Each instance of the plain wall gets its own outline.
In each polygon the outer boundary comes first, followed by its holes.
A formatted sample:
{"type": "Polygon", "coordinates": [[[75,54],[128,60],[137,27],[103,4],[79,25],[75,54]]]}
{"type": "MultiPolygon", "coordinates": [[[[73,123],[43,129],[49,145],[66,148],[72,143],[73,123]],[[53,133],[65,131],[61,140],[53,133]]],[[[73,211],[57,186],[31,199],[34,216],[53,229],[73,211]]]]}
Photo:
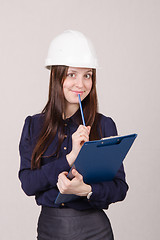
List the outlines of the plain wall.
{"type": "Polygon", "coordinates": [[[160,148],[159,144],[160,128],[160,82],[160,1],[156,0],[40,0],[25,1],[19,0],[10,1],[0,0],[0,27],[1,31],[0,42],[0,95],[1,123],[0,128],[1,140],[1,153],[0,186],[1,193],[0,202],[0,237],[4,240],[14,239],[19,240],[36,239],[36,233],[37,221],[40,209],[35,202],[34,197],[28,197],[22,192],[17,175],[20,163],[18,148],[19,141],[25,117],[40,112],[43,108],[47,100],[48,91],[49,73],[44,67],[44,63],[50,43],[53,37],[67,29],[79,30],[88,36],[95,46],[101,68],[97,73],[97,85],[99,100],[99,108],[102,113],[113,118],[121,135],[129,133],[138,133],[138,137],[124,162],[126,171],[127,181],[130,187],[127,197],[123,202],[112,204],[106,212],[110,218],[114,230],[115,240],[158,240],[160,236],[159,224],[160,220],[160,189],[159,185],[160,159],[160,148]]]}

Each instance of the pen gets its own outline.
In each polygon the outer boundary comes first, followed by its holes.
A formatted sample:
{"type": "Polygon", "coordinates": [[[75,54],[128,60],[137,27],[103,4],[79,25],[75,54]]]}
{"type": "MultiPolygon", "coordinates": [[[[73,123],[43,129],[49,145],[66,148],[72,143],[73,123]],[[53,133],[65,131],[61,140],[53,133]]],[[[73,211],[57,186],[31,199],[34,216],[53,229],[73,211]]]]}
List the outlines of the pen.
{"type": "Polygon", "coordinates": [[[83,125],[86,126],[85,123],[83,111],[81,101],[80,94],[78,94],[79,102],[81,113],[83,125]]]}

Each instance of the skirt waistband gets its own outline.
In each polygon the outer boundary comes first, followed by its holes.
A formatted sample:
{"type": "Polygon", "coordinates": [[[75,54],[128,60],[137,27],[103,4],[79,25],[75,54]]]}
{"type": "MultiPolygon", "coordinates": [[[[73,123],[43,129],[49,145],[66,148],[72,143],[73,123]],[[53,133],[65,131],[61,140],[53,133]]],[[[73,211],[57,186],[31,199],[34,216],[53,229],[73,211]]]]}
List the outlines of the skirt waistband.
{"type": "Polygon", "coordinates": [[[104,211],[102,210],[94,209],[90,209],[81,211],[70,208],[55,208],[43,206],[42,207],[41,213],[47,215],[52,216],[52,215],[56,217],[57,216],[61,217],[65,216],[70,217],[78,216],[82,216],[94,213],[104,211]]]}

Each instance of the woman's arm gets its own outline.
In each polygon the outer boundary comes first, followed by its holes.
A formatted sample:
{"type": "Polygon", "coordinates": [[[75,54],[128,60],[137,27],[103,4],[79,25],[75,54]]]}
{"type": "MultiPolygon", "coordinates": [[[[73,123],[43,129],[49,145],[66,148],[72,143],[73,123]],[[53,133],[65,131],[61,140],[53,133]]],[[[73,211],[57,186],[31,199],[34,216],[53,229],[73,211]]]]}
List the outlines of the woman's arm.
{"type": "Polygon", "coordinates": [[[98,183],[96,184],[91,184],[92,192],[92,194],[89,200],[90,205],[95,208],[103,209],[107,208],[109,204],[124,200],[125,197],[128,190],[128,186],[125,180],[125,175],[123,165],[122,165],[117,173],[115,177],[112,181],[98,183]]]}
{"type": "Polygon", "coordinates": [[[32,134],[33,129],[32,122],[32,116],[31,118],[30,116],[26,118],[22,133],[22,134],[19,147],[20,152],[21,164],[19,174],[19,178],[21,182],[22,188],[27,195],[32,196],[30,195],[35,195],[39,192],[55,187],[58,179],[58,175],[62,172],[65,171],[69,171],[70,167],[66,158],[66,156],[62,156],[59,158],[55,158],[54,161],[40,167],[42,168],[39,169],[31,170],[31,158],[33,149],[31,136],[32,134]]]}
{"type": "MultiPolygon", "coordinates": [[[[57,186],[58,186],[60,192],[64,194],[75,194],[81,196],[87,196],[89,192],[92,192],[92,194],[89,200],[88,200],[90,204],[93,208],[103,209],[108,208],[108,205],[115,202],[120,201],[121,201],[125,198],[128,188],[128,186],[125,180],[125,174],[124,170],[123,165],[122,165],[117,173],[115,177],[112,181],[98,183],[96,184],[92,184],[88,185],[83,182],[83,177],[76,171],[78,175],[71,180],[67,179],[66,174],[68,173],[63,172],[59,175],[58,180],[57,186]]],[[[103,137],[106,137],[113,136],[117,135],[117,130],[115,124],[111,118],[107,118],[105,116],[102,120],[102,129],[103,137]]]]}
{"type": "Polygon", "coordinates": [[[108,208],[108,205],[115,202],[124,200],[125,197],[128,189],[128,186],[125,181],[125,175],[124,170],[122,165],[117,173],[115,177],[112,181],[98,183],[96,184],[86,184],[83,182],[83,178],[81,174],[79,174],[74,168],[72,171],[72,175],[73,173],[74,177],[71,181],[65,176],[69,173],[67,172],[63,172],[59,175],[58,180],[57,186],[59,190],[62,194],[74,194],[80,196],[87,196],[89,192],[93,192],[89,200],[88,199],[89,203],[93,208],[102,209],[108,208]]]}

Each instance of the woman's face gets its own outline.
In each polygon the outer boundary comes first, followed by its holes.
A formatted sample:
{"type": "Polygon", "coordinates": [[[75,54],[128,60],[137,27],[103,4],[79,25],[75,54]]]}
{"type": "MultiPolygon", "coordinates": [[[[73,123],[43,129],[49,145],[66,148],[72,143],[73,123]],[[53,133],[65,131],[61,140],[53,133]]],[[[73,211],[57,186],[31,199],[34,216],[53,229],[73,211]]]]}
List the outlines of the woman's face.
{"type": "Polygon", "coordinates": [[[78,95],[79,93],[81,97],[81,101],[90,93],[92,86],[92,69],[90,68],[83,68],[69,67],[68,70],[67,76],[63,84],[63,90],[66,101],[66,102],[68,105],[73,104],[78,104],[78,95]]]}

